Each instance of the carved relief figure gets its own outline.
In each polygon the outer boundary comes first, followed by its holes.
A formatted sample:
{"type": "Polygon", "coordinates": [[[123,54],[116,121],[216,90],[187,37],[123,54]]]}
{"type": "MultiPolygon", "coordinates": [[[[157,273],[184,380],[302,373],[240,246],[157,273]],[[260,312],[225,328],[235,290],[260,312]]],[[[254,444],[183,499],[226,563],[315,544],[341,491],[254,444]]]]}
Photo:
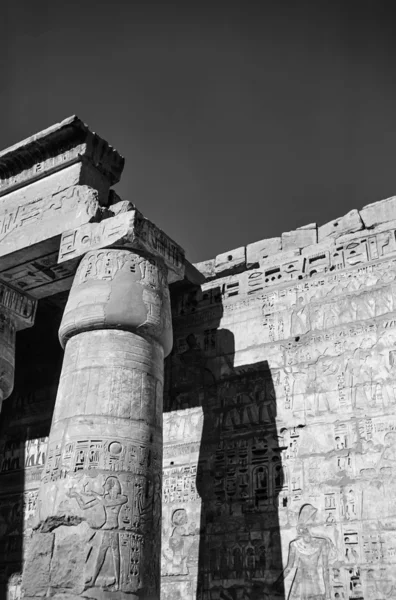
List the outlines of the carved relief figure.
{"type": "Polygon", "coordinates": [[[188,521],[186,509],[176,509],[172,516],[172,532],[169,541],[169,549],[164,549],[164,555],[168,562],[169,563],[167,569],[170,574],[177,574],[179,575],[188,573],[186,566],[187,555],[185,547],[185,537],[189,535],[189,533],[186,526],[188,521]]]}
{"type": "Polygon", "coordinates": [[[293,312],[291,316],[291,335],[295,336],[305,334],[309,329],[310,325],[309,320],[308,307],[304,306],[304,298],[299,296],[297,303],[293,312]]]}
{"type": "Polygon", "coordinates": [[[288,564],[274,585],[275,590],[293,569],[296,571],[289,591],[288,600],[331,600],[328,563],[331,541],[325,538],[311,536],[309,526],[316,516],[317,509],[310,504],[306,504],[301,507],[297,525],[297,531],[298,537],[289,544],[289,551],[288,564]]]}
{"type": "Polygon", "coordinates": [[[39,438],[37,439],[29,440],[26,450],[25,467],[37,466],[45,464],[45,459],[47,443],[48,438],[39,438]]]}
{"type": "Polygon", "coordinates": [[[20,460],[22,452],[22,443],[12,440],[6,440],[3,451],[1,471],[17,470],[21,468],[21,464],[20,460]]]}
{"type": "Polygon", "coordinates": [[[335,394],[333,392],[337,387],[336,380],[339,369],[339,364],[335,361],[331,359],[323,359],[316,364],[315,368],[308,370],[307,379],[307,392],[313,394],[314,404],[313,410],[315,415],[325,412],[325,413],[337,410],[338,404],[335,394]]]}
{"type": "Polygon", "coordinates": [[[350,391],[351,404],[353,409],[360,408],[364,408],[370,404],[372,399],[372,381],[373,379],[372,366],[370,361],[372,342],[368,339],[362,341],[361,346],[354,351],[353,355],[348,361],[346,367],[347,381],[347,385],[350,391]]]}
{"type": "MultiPolygon", "coordinates": [[[[113,570],[114,576],[109,580],[108,585],[112,585],[114,590],[119,588],[120,566],[120,559],[119,536],[118,531],[113,531],[119,529],[119,516],[122,505],[126,503],[129,498],[122,494],[121,485],[116,476],[108,476],[103,486],[103,495],[92,490],[88,495],[95,496],[87,501],[75,490],[70,491],[69,496],[75,498],[81,509],[85,510],[99,504],[103,506],[105,514],[105,521],[103,525],[97,529],[102,529],[98,553],[91,573],[86,574],[85,589],[95,586],[96,580],[103,566],[108,551],[111,550],[113,561],[113,570]]],[[[94,545],[92,542],[99,532],[94,532],[90,539],[91,547],[87,556],[87,560],[92,551],[94,545]]]]}

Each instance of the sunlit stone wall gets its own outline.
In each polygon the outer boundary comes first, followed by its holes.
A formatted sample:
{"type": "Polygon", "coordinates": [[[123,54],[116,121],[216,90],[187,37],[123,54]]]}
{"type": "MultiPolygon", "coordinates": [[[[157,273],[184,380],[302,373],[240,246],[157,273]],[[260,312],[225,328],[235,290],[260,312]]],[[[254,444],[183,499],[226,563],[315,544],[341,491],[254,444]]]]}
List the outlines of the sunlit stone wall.
{"type": "Polygon", "coordinates": [[[208,278],[203,287],[181,295],[173,302],[175,348],[167,364],[164,461],[162,579],[163,599],[253,600],[318,598],[379,600],[396,598],[396,510],[394,500],[396,492],[396,276],[395,199],[388,199],[319,228],[312,226],[241,248],[199,265],[208,278]]]}

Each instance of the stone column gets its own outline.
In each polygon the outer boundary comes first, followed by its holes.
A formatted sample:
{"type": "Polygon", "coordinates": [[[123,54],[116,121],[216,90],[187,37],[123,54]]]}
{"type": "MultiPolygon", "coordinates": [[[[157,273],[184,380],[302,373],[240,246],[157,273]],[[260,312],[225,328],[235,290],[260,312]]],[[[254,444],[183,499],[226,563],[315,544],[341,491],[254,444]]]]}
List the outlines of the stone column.
{"type": "Polygon", "coordinates": [[[7,311],[0,311],[0,410],[1,412],[2,401],[9,397],[12,392],[14,384],[15,356],[15,350],[16,330],[14,321],[7,311]]]}
{"type": "Polygon", "coordinates": [[[37,304],[37,302],[28,296],[0,282],[0,411],[1,413],[2,402],[11,395],[14,385],[15,357],[16,335],[16,331],[33,325],[37,304]]]}
{"type": "Polygon", "coordinates": [[[65,353],[49,440],[48,453],[39,495],[36,528],[27,551],[22,585],[24,598],[90,598],[122,600],[159,600],[160,572],[163,361],[172,348],[171,316],[166,268],[163,260],[135,250],[107,249],[91,251],[84,256],[77,271],[60,328],[60,337],[65,353]]]}

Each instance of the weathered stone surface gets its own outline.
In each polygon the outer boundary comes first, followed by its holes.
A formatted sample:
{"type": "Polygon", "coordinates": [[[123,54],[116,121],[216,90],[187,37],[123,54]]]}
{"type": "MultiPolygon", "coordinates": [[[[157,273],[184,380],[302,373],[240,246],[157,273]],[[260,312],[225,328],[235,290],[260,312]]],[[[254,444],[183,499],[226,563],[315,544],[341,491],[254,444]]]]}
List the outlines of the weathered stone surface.
{"type": "Polygon", "coordinates": [[[37,301],[29,296],[14,289],[1,282],[0,283],[0,309],[3,313],[5,312],[11,317],[14,322],[16,330],[24,329],[33,325],[37,307],[37,301]]]}
{"type": "Polygon", "coordinates": [[[5,208],[0,214],[0,257],[10,254],[27,247],[60,235],[64,231],[74,226],[79,226],[98,218],[99,212],[98,194],[95,190],[86,186],[75,186],[55,194],[28,200],[24,198],[19,205],[12,208],[5,208]]]}
{"type": "Polygon", "coordinates": [[[260,262],[260,266],[263,270],[264,281],[264,285],[275,285],[287,280],[297,278],[302,278],[301,274],[304,268],[304,260],[299,250],[291,250],[286,252],[280,252],[274,256],[270,256],[260,262]]]}
{"type": "Polygon", "coordinates": [[[277,237],[258,241],[248,245],[246,248],[246,262],[247,268],[261,263],[265,259],[271,255],[276,254],[281,251],[281,237],[277,237]]]}
{"type": "Polygon", "coordinates": [[[203,276],[207,279],[213,278],[216,276],[215,269],[215,259],[212,259],[208,260],[197,263],[194,264],[197,270],[201,272],[203,276]]]}
{"type": "Polygon", "coordinates": [[[395,230],[359,232],[327,241],[279,258],[279,265],[303,259],[296,281],[271,280],[264,266],[207,282],[193,297],[191,292],[173,301],[175,347],[168,370],[169,387],[165,398],[162,581],[162,598],[169,600],[177,597],[195,600],[196,593],[216,598],[303,598],[392,598],[395,584],[393,550],[396,528],[393,498],[396,476],[395,455],[394,346],[396,339],[396,263],[395,230]],[[298,561],[304,561],[313,577],[301,573],[301,580],[291,575],[298,561]]]}
{"type": "MultiPolygon", "coordinates": [[[[301,256],[308,256],[312,254],[317,254],[321,252],[326,251],[332,250],[335,248],[336,242],[335,238],[325,238],[322,242],[313,244],[305,247],[301,249],[301,256]]],[[[356,234],[351,234],[352,236],[356,236],[356,234]]]]}
{"type": "Polygon", "coordinates": [[[54,544],[54,533],[46,533],[32,538],[29,544],[29,551],[24,566],[24,583],[22,583],[22,592],[28,597],[46,597],[50,583],[50,568],[54,544]]]}
{"type": "Polygon", "coordinates": [[[59,123],[24,140],[0,152],[0,196],[66,168],[75,163],[83,163],[90,172],[96,171],[96,175],[92,175],[98,185],[93,186],[103,193],[103,200],[110,186],[119,181],[124,164],[124,159],[117,152],[95,133],[91,132],[85,124],[76,116],[72,116],[59,123]]]}
{"type": "Polygon", "coordinates": [[[323,225],[318,228],[318,242],[322,242],[326,237],[336,237],[361,230],[363,227],[361,216],[357,210],[353,210],[343,216],[323,225]]]}
{"type": "Polygon", "coordinates": [[[66,527],[64,526],[57,528],[54,536],[55,540],[51,565],[50,581],[51,587],[58,592],[73,592],[80,595],[84,590],[84,582],[83,571],[80,566],[86,562],[87,549],[92,531],[87,523],[84,522],[79,525],[66,527]]]}
{"type": "Polygon", "coordinates": [[[96,185],[90,185],[90,171],[80,163],[76,163],[67,167],[59,172],[54,173],[42,179],[32,182],[21,188],[7,193],[2,199],[0,205],[2,211],[6,210],[8,211],[17,209],[22,210],[20,207],[31,204],[41,198],[49,197],[64,192],[70,188],[80,185],[87,185],[96,189],[96,185]]]}
{"type": "Polygon", "coordinates": [[[217,275],[222,274],[224,275],[230,272],[238,272],[242,270],[246,267],[246,254],[245,247],[241,247],[221,254],[216,256],[215,263],[215,272],[217,275]]]}
{"type": "Polygon", "coordinates": [[[360,210],[360,215],[366,228],[373,227],[379,224],[394,220],[396,217],[396,196],[394,196],[366,206],[360,210]]]}
{"type": "Polygon", "coordinates": [[[65,231],[62,235],[59,254],[59,263],[74,259],[89,251],[114,245],[131,249],[142,250],[162,259],[169,272],[169,283],[173,282],[183,278],[185,270],[184,250],[161,230],[148,220],[137,210],[131,210],[117,215],[104,220],[100,223],[92,223],[70,231],[65,231]]]}
{"type": "Polygon", "coordinates": [[[293,231],[282,233],[281,239],[282,247],[282,251],[287,251],[301,248],[317,243],[317,227],[314,223],[307,226],[299,228],[293,231]]]}
{"type": "Polygon", "coordinates": [[[1,412],[2,402],[11,395],[14,384],[15,357],[16,331],[33,325],[37,304],[33,299],[5,285],[0,282],[0,410],[1,412]]]}

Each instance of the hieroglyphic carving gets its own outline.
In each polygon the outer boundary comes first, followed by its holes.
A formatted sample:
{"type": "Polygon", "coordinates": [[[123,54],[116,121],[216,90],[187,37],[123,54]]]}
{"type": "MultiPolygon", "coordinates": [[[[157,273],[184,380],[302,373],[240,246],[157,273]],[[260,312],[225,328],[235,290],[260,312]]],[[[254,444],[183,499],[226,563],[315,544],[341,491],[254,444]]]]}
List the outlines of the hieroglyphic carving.
{"type": "Polygon", "coordinates": [[[197,467],[194,465],[190,466],[171,467],[164,470],[163,477],[163,500],[164,504],[177,502],[178,503],[192,502],[198,500],[199,496],[196,487],[196,481],[197,467]]]}
{"type": "Polygon", "coordinates": [[[74,263],[60,264],[57,263],[57,252],[52,252],[45,255],[16,266],[13,266],[2,271],[0,276],[4,281],[11,282],[15,288],[28,292],[36,298],[42,295],[49,295],[48,290],[50,285],[58,284],[58,282],[72,277],[74,274],[76,266],[74,263]]]}
{"type": "Polygon", "coordinates": [[[184,253],[181,248],[162,231],[152,223],[146,219],[136,209],[107,218],[100,223],[86,224],[79,228],[62,233],[59,255],[59,263],[76,258],[90,251],[114,245],[137,250],[141,250],[155,257],[160,257],[171,272],[171,281],[176,281],[184,275],[184,253]]]}
{"type": "Polygon", "coordinates": [[[65,190],[47,197],[40,197],[28,202],[0,213],[0,234],[1,248],[0,255],[4,256],[25,247],[27,244],[31,245],[60,234],[72,225],[85,223],[95,218],[99,214],[98,192],[87,186],[73,186],[65,190]]]}
{"type": "Polygon", "coordinates": [[[137,440],[135,442],[121,438],[109,438],[105,439],[98,437],[85,439],[81,437],[70,439],[66,442],[52,442],[48,448],[48,456],[43,474],[43,482],[54,481],[72,476],[77,473],[81,474],[94,474],[104,470],[112,472],[125,472],[143,476],[151,465],[158,466],[160,451],[137,440]]]}
{"type": "MultiPolygon", "coordinates": [[[[257,270],[248,271],[226,279],[226,283],[217,280],[206,283],[200,288],[180,295],[173,304],[173,314],[178,323],[185,323],[192,327],[216,320],[219,315],[220,303],[223,303],[221,310],[224,314],[224,322],[228,323],[233,314],[262,307],[262,314],[270,323],[273,318],[275,339],[282,339],[290,335],[291,323],[290,312],[295,312],[303,297],[304,303],[303,309],[313,300],[319,307],[321,300],[339,296],[344,303],[344,320],[348,318],[348,314],[351,310],[344,298],[345,294],[356,294],[360,290],[369,289],[382,284],[388,284],[396,280],[396,259],[391,259],[330,273],[325,276],[315,276],[304,282],[296,282],[293,286],[276,289],[269,293],[264,293],[265,289],[260,283],[264,272],[257,270]],[[231,296],[228,290],[229,284],[233,285],[231,296]]],[[[389,311],[390,304],[379,288],[375,301],[377,306],[376,311],[382,314],[389,311]]],[[[356,311],[352,310],[351,319],[356,311]]],[[[304,310],[302,316],[305,321],[304,310]]]]}
{"type": "Polygon", "coordinates": [[[266,259],[262,277],[262,283],[263,287],[280,283],[289,280],[311,277],[320,273],[328,273],[332,271],[351,267],[380,259],[396,252],[396,245],[395,230],[390,230],[367,236],[367,234],[357,234],[345,243],[337,244],[334,249],[326,250],[319,253],[314,251],[306,256],[297,256],[293,259],[280,263],[275,259],[266,259]],[[274,264],[268,264],[272,260],[274,264]]]}
{"type": "Polygon", "coordinates": [[[161,286],[166,283],[165,269],[161,269],[154,260],[132,253],[126,250],[115,253],[111,251],[104,250],[99,252],[91,252],[87,253],[82,262],[76,280],[76,284],[80,284],[90,280],[105,280],[112,281],[117,273],[126,265],[132,274],[138,272],[139,276],[135,279],[150,287],[161,286]]]}
{"type": "Polygon", "coordinates": [[[0,282],[0,308],[11,314],[15,321],[18,328],[28,327],[33,325],[37,305],[37,301],[0,282]]]}
{"type": "Polygon", "coordinates": [[[311,331],[326,330],[345,324],[377,318],[393,312],[395,308],[396,286],[393,284],[365,292],[356,293],[336,299],[331,302],[317,301],[306,304],[303,297],[299,296],[296,304],[287,310],[280,310],[276,312],[267,312],[268,308],[264,304],[263,311],[264,338],[262,342],[272,342],[291,337],[299,337],[311,331]]]}

